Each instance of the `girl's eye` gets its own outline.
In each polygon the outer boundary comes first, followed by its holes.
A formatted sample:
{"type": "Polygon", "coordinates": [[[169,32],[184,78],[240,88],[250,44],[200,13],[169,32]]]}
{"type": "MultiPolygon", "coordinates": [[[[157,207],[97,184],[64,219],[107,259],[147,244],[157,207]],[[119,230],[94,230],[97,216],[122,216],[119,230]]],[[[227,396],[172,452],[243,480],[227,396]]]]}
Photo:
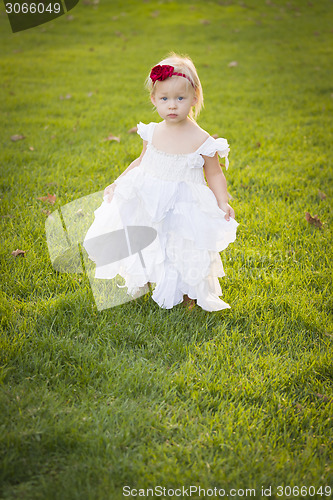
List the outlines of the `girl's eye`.
{"type": "Polygon", "coordinates": [[[165,101],[167,100],[167,97],[162,97],[162,100],[165,101]]]}
{"type": "Polygon", "coordinates": [[[185,99],[182,97],[177,98],[180,100],[181,100],[185,99]]]}

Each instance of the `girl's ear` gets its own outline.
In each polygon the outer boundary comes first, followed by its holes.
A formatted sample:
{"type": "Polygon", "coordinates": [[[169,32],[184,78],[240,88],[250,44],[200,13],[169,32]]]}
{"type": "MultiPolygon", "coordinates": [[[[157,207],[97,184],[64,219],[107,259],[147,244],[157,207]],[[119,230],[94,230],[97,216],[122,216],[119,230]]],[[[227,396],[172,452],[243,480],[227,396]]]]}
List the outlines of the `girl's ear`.
{"type": "Polygon", "coordinates": [[[153,104],[155,107],[156,103],[154,95],[152,95],[150,96],[152,104],[153,104]]]}

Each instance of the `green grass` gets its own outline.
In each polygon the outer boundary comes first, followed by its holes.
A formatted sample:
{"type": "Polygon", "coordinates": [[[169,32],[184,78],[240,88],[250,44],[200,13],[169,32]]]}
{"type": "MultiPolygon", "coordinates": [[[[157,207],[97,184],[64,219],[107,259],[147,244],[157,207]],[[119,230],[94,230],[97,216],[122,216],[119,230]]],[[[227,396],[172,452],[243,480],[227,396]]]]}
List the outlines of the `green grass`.
{"type": "Polygon", "coordinates": [[[332,1],[190,1],[102,1],[97,5],[80,3],[67,15],[34,29],[13,34],[4,12],[0,15],[1,71],[1,296],[0,497],[7,500],[121,499],[124,485],[132,488],[198,486],[205,488],[256,488],[256,498],[261,498],[261,487],[272,487],[272,498],[329,498],[324,495],[278,495],[277,486],[332,486],[332,217],[332,119],[333,97],[332,72],[332,1]],[[189,54],[195,62],[204,88],[205,106],[197,122],[206,130],[227,138],[231,146],[230,167],[226,175],[239,226],[237,241],[221,254],[227,276],[221,280],[224,298],[232,309],[210,313],[196,307],[190,314],[180,305],[170,310],[160,309],[149,294],[120,306],[97,312],[87,275],[58,273],[52,267],[46,246],[44,209],[55,210],[69,202],[104,189],[141,153],[140,138],[126,131],[140,122],[159,121],[143,88],[148,70],[171,50],[189,54]],[[320,229],[305,221],[305,212],[318,215],[324,226],[320,229]],[[58,196],[54,208],[36,199],[48,193],[58,196]],[[120,143],[102,141],[110,132],[121,137],[120,143]],[[17,248],[26,250],[25,257],[14,258],[10,253],[17,248]],[[13,134],[25,134],[25,140],[11,142],[13,134]],[[321,200],[319,190],[327,195],[321,200]]]}

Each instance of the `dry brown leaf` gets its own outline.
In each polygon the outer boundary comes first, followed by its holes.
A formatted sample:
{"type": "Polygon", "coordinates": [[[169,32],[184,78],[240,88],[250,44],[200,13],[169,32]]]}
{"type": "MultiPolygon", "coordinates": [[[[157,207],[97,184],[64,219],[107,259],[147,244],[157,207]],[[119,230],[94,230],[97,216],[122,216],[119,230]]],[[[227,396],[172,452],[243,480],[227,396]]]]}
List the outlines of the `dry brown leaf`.
{"type": "Polygon", "coordinates": [[[319,190],[318,191],[318,195],[321,200],[322,200],[326,199],[327,195],[323,192],[319,190]]]}
{"type": "Polygon", "coordinates": [[[32,145],[31,147],[30,145],[29,150],[34,151],[34,147],[32,145]]]}
{"type": "Polygon", "coordinates": [[[261,147],[261,143],[259,142],[257,142],[256,145],[258,148],[261,147]]]}
{"type": "Polygon", "coordinates": [[[318,393],[315,393],[315,395],[319,398],[324,399],[322,400],[327,401],[329,400],[328,396],[318,393]]]}
{"type": "Polygon", "coordinates": [[[206,19],[202,19],[201,21],[200,19],[200,23],[204,25],[208,25],[211,24],[211,21],[206,19]]]}
{"type": "Polygon", "coordinates": [[[107,141],[115,141],[120,142],[120,137],[115,136],[112,134],[108,134],[110,135],[106,138],[102,140],[107,141]]]}
{"type": "Polygon", "coordinates": [[[236,61],[231,61],[228,65],[228,67],[234,67],[238,66],[238,62],[236,61]]]}
{"type": "Polygon", "coordinates": [[[214,134],[211,136],[215,139],[219,138],[219,135],[218,134],[214,134]]]}
{"type": "Polygon", "coordinates": [[[44,201],[42,202],[47,202],[53,205],[55,205],[54,204],[56,200],[56,196],[55,194],[51,195],[48,193],[47,192],[47,196],[36,198],[39,200],[44,201]]]}
{"type": "Polygon", "coordinates": [[[137,133],[138,127],[136,126],[128,130],[128,133],[131,134],[137,133]]]}
{"type": "Polygon", "coordinates": [[[10,253],[15,257],[19,256],[19,255],[23,257],[26,252],[27,251],[19,250],[21,249],[17,249],[14,251],[10,253]]]}
{"type": "Polygon", "coordinates": [[[11,140],[14,142],[24,139],[25,139],[25,136],[21,134],[16,134],[12,136],[11,135],[11,140]]]}
{"type": "Polygon", "coordinates": [[[305,217],[307,221],[307,222],[320,228],[322,227],[322,223],[318,217],[318,215],[315,215],[312,217],[309,212],[307,212],[305,213],[305,217]]]}

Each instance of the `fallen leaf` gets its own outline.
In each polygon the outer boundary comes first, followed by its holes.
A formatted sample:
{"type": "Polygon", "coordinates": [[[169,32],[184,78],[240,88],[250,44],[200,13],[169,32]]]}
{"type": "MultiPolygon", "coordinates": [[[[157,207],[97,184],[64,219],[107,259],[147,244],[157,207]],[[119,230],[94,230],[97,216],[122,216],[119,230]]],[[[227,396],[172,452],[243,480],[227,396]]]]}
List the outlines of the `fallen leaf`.
{"type": "Polygon", "coordinates": [[[24,139],[26,138],[24,137],[26,136],[17,134],[12,136],[11,135],[11,140],[14,142],[24,139]]]}
{"type": "Polygon", "coordinates": [[[89,97],[91,97],[93,94],[93,92],[88,92],[87,95],[89,97]]]}
{"type": "Polygon", "coordinates": [[[204,25],[208,25],[211,24],[211,21],[206,19],[202,19],[201,21],[200,19],[200,23],[204,25]]]}
{"type": "Polygon", "coordinates": [[[219,138],[219,135],[218,134],[214,134],[211,136],[215,139],[219,138]]]}
{"type": "Polygon", "coordinates": [[[70,21],[74,20],[74,16],[70,15],[68,15],[67,18],[68,21],[70,21]]]}
{"type": "Polygon", "coordinates": [[[34,147],[32,145],[31,147],[30,145],[29,150],[34,151],[34,147]]]}
{"type": "Polygon", "coordinates": [[[46,214],[48,216],[52,213],[50,211],[46,209],[42,209],[42,213],[46,214]]]}
{"type": "Polygon", "coordinates": [[[106,138],[102,140],[107,141],[115,141],[120,142],[120,137],[117,137],[112,134],[108,134],[110,135],[106,138]]]}
{"type": "Polygon", "coordinates": [[[306,212],[305,215],[305,217],[308,223],[315,225],[315,226],[320,228],[322,227],[322,223],[318,217],[318,215],[311,216],[310,213],[306,212]]]}
{"type": "Polygon", "coordinates": [[[136,127],[138,126],[135,126],[128,130],[128,133],[131,134],[137,133],[138,128],[136,127]]]}
{"type": "Polygon", "coordinates": [[[26,252],[27,251],[19,250],[21,249],[17,249],[14,251],[10,253],[15,257],[19,256],[20,254],[23,257],[26,252]]]}
{"type": "Polygon", "coordinates": [[[315,394],[318,398],[322,398],[324,401],[328,401],[329,400],[328,396],[318,393],[315,393],[315,394]]]}
{"type": "Polygon", "coordinates": [[[259,142],[257,142],[256,145],[257,147],[261,147],[261,143],[259,142]]]}
{"type": "Polygon", "coordinates": [[[151,17],[155,18],[159,16],[160,12],[157,10],[151,13],[151,17]]]}
{"type": "Polygon", "coordinates": [[[55,194],[51,195],[48,193],[47,192],[47,196],[36,198],[39,200],[44,201],[42,202],[47,202],[53,205],[55,205],[54,204],[56,200],[56,196],[55,194]]]}
{"type": "Polygon", "coordinates": [[[325,193],[319,190],[318,191],[318,195],[321,200],[327,199],[325,198],[327,197],[325,193]]]}
{"type": "Polygon", "coordinates": [[[228,67],[234,67],[238,66],[238,62],[236,61],[231,61],[228,65],[228,67]]]}

